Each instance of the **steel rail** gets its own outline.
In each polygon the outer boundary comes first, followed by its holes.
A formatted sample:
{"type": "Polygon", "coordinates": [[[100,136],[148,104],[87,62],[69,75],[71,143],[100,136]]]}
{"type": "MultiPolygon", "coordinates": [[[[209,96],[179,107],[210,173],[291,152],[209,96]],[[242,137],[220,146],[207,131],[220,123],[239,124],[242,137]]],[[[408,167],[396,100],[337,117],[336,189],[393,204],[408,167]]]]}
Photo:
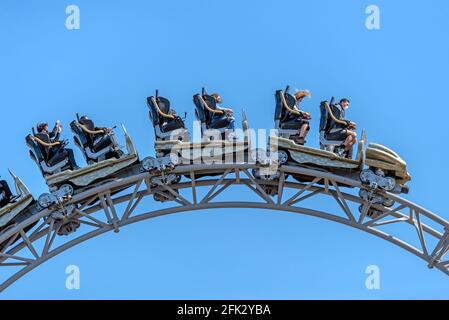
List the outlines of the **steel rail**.
{"type": "Polygon", "coordinates": [[[242,163],[238,164],[218,164],[210,165],[198,164],[177,166],[172,172],[192,179],[166,186],[152,187],[148,181],[156,174],[139,173],[94,187],[74,196],[65,206],[74,205],[78,208],[67,218],[97,228],[57,247],[52,248],[58,230],[61,226],[52,215],[55,209],[41,211],[1,234],[0,243],[13,239],[20,239],[17,244],[0,252],[0,266],[21,268],[0,285],[2,291],[26,274],[46,261],[78,244],[110,231],[118,231],[123,227],[144,220],[175,213],[222,208],[250,208],[282,211],[312,216],[336,222],[370,233],[398,246],[426,261],[429,267],[434,267],[449,276],[449,262],[443,260],[449,249],[449,222],[428,210],[394,194],[384,193],[386,197],[396,202],[397,208],[381,208],[377,205],[372,205],[359,197],[342,191],[343,186],[351,188],[363,188],[361,182],[320,170],[286,165],[279,168],[281,179],[274,181],[258,180],[248,171],[259,167],[255,164],[242,163]],[[295,205],[315,195],[325,195],[335,200],[341,208],[344,214],[338,215],[295,205]],[[170,198],[178,206],[137,214],[133,214],[144,197],[157,194],[170,198]],[[257,195],[259,201],[228,201],[212,202],[219,194],[236,185],[246,187],[257,195]],[[418,247],[377,228],[386,224],[398,224],[411,226],[415,229],[418,240],[418,247]],[[284,174],[306,176],[312,181],[303,183],[285,180],[284,174]],[[385,213],[373,219],[366,217],[366,211],[370,207],[380,209],[385,213]],[[359,215],[349,207],[348,202],[360,205],[367,209],[359,215]],[[203,199],[197,199],[196,188],[211,187],[203,199]],[[25,228],[43,219],[47,220],[33,229],[29,236],[24,233],[25,228]],[[284,189],[296,190],[295,195],[283,202],[284,189]],[[45,244],[42,250],[37,250],[33,243],[45,237],[45,244]],[[181,190],[191,189],[192,201],[181,195],[181,190]],[[118,214],[116,206],[128,202],[124,214],[118,214]],[[24,250],[32,253],[33,258],[25,258],[16,255],[24,250]],[[110,195],[116,190],[121,190],[125,187],[132,192],[125,194],[110,195]],[[102,211],[105,213],[105,222],[91,215],[102,211]],[[277,190],[277,195],[268,195],[266,191],[267,186],[277,190]],[[198,179],[194,177],[217,173],[217,177],[198,179]],[[432,246],[427,243],[428,237],[433,237],[436,245],[432,246]],[[404,209],[410,212],[403,213],[404,209]]]}

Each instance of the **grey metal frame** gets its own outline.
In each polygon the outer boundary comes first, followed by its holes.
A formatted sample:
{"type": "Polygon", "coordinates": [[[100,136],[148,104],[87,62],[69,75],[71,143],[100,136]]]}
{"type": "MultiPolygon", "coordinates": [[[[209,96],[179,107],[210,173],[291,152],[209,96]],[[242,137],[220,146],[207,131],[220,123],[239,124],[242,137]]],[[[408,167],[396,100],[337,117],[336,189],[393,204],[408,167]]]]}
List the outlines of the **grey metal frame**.
{"type": "MultiPolygon", "coordinates": [[[[52,166],[48,166],[46,162],[44,161],[40,161],[42,162],[38,163],[41,167],[45,174],[53,174],[61,172],[61,169],[69,163],[69,161],[67,158],[62,161],[52,166]]],[[[30,150],[33,154],[36,160],[37,159],[38,159],[33,149],[30,149],[30,150]]],[[[32,157],[31,159],[34,161],[35,161],[32,157]]]]}
{"type": "MultiPolygon", "coordinates": [[[[358,196],[342,191],[342,185],[357,188],[364,188],[359,181],[346,178],[333,174],[304,167],[284,166],[279,168],[281,173],[279,181],[258,180],[250,173],[252,169],[258,169],[256,164],[239,164],[191,165],[177,166],[172,172],[192,178],[169,186],[163,185],[153,188],[150,183],[151,173],[140,173],[95,187],[73,197],[66,205],[76,205],[76,209],[71,212],[68,218],[93,227],[92,231],[86,232],[76,231],[77,238],[63,242],[56,246],[54,242],[61,224],[53,213],[58,210],[44,210],[6,231],[0,235],[0,243],[7,241],[9,245],[18,240],[13,246],[7,246],[0,251],[0,267],[13,267],[19,270],[0,284],[1,292],[27,273],[53,257],[76,245],[109,231],[119,232],[122,227],[144,220],[174,213],[221,208],[255,208],[284,211],[312,216],[337,222],[373,234],[406,250],[427,262],[429,268],[435,268],[449,275],[449,259],[445,258],[449,250],[449,222],[429,211],[395,194],[385,193],[384,196],[395,201],[397,206],[389,208],[380,207],[362,199],[358,196]],[[324,195],[334,199],[341,209],[342,213],[331,213],[299,206],[304,200],[318,195],[324,195]],[[171,200],[173,207],[135,214],[143,197],[162,193],[171,200]],[[226,201],[213,201],[220,193],[231,190],[234,185],[245,186],[258,196],[259,201],[238,200],[226,201]],[[405,226],[416,232],[416,245],[379,229],[385,224],[405,226]],[[310,177],[311,182],[305,183],[294,182],[285,179],[285,174],[294,174],[310,177]],[[385,210],[383,214],[373,219],[367,217],[367,212],[371,207],[385,210]],[[41,223],[34,227],[28,235],[24,231],[26,227],[42,219],[41,223]],[[198,175],[221,172],[219,176],[196,179],[198,175]],[[197,191],[201,187],[210,189],[200,200],[197,191]],[[277,190],[277,195],[271,197],[266,191],[268,186],[277,190]],[[360,214],[359,210],[351,210],[349,203],[363,206],[360,214]],[[113,195],[115,191],[125,189],[130,192],[125,195],[113,195]],[[116,207],[120,204],[126,204],[126,209],[119,213],[116,207]],[[97,212],[103,212],[102,219],[91,216],[97,212]],[[288,197],[284,196],[289,188],[295,193],[288,197]],[[26,258],[22,253],[31,253],[32,258],[26,258]],[[36,242],[40,239],[44,239],[39,247],[36,242]]],[[[240,193],[236,191],[233,196],[238,197],[240,193]]]]}
{"type": "Polygon", "coordinates": [[[320,131],[320,146],[322,146],[322,149],[332,152],[335,148],[336,146],[340,146],[344,140],[343,141],[333,140],[327,140],[325,137],[325,133],[324,131],[320,131]]]}
{"type": "Polygon", "coordinates": [[[299,129],[281,129],[280,126],[280,120],[275,120],[275,128],[277,131],[279,136],[283,137],[284,138],[290,138],[290,136],[296,135],[299,133],[299,129]]]}

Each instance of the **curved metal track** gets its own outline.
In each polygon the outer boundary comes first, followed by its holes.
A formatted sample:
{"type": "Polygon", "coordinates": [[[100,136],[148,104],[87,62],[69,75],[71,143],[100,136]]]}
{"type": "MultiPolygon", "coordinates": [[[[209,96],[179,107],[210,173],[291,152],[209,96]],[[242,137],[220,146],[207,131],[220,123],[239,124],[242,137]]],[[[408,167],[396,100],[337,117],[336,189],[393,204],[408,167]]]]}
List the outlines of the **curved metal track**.
{"type": "MultiPolygon", "coordinates": [[[[0,284],[0,291],[4,290],[24,275],[53,257],[76,245],[109,231],[119,232],[120,228],[143,220],[180,212],[220,208],[255,208],[284,211],[318,217],[350,226],[377,236],[398,246],[426,261],[430,268],[435,267],[449,276],[449,260],[444,260],[449,248],[449,222],[427,210],[394,194],[385,193],[384,196],[396,202],[392,208],[380,207],[342,190],[344,184],[345,190],[356,190],[363,187],[359,181],[349,179],[330,173],[303,167],[283,166],[278,169],[281,173],[279,180],[273,181],[256,179],[251,172],[258,165],[241,163],[243,164],[187,165],[177,167],[171,172],[188,177],[175,184],[152,187],[150,181],[151,173],[139,173],[95,187],[73,197],[63,208],[73,205],[75,209],[61,219],[60,208],[41,211],[0,235],[0,243],[7,242],[6,246],[0,252],[0,267],[16,268],[15,273],[0,284]],[[136,211],[143,198],[155,195],[168,196],[171,207],[137,214],[136,211]],[[242,185],[257,196],[254,201],[216,201],[217,195],[242,185]],[[337,213],[330,213],[301,206],[305,200],[320,196],[327,196],[338,204],[337,213]],[[55,240],[60,230],[69,221],[77,221],[88,228],[81,228],[68,239],[62,236],[58,239],[60,244],[56,245],[55,240]],[[381,209],[384,213],[373,219],[366,216],[370,208],[381,209]],[[286,177],[291,174],[309,178],[310,182],[300,183],[286,177]],[[399,238],[397,234],[403,234],[407,229],[412,232],[409,240],[399,238]],[[380,229],[385,225],[391,225],[393,230],[390,234],[380,229]],[[24,229],[41,220],[27,235],[24,229]],[[204,196],[199,197],[198,188],[207,188],[204,196]],[[266,194],[269,187],[276,195],[266,194]],[[212,172],[217,176],[204,176],[212,172]],[[355,210],[354,206],[361,206],[361,210],[355,210]]],[[[239,196],[240,192],[233,192],[233,197],[239,196]]]]}

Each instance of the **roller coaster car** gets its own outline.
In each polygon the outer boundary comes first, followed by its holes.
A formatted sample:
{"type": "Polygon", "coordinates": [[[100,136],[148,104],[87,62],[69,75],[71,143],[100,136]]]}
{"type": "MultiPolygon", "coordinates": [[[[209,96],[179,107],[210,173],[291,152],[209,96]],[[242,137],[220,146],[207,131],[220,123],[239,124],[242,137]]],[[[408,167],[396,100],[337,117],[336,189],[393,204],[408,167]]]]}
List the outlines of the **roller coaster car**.
{"type": "MultiPolygon", "coordinates": [[[[199,163],[206,158],[223,159],[227,156],[233,155],[238,151],[244,151],[248,146],[247,141],[236,141],[235,139],[223,140],[228,122],[228,118],[211,121],[212,117],[207,108],[202,106],[206,104],[205,100],[211,104],[211,108],[216,108],[215,100],[210,95],[195,95],[194,100],[197,118],[201,121],[201,131],[203,138],[203,142],[191,142],[189,135],[181,118],[175,115],[176,113],[170,106],[169,100],[159,96],[156,92],[156,97],[150,96],[147,100],[147,104],[150,110],[150,118],[154,126],[156,138],[155,146],[156,154],[156,159],[150,157],[142,160],[142,167],[144,171],[160,170],[174,166],[180,163],[186,164],[195,163],[199,163]]],[[[246,131],[248,127],[246,117],[244,117],[243,126],[246,131]]]]}
{"type": "Polygon", "coordinates": [[[123,151],[119,147],[117,140],[113,131],[104,129],[96,130],[95,126],[92,120],[88,119],[84,119],[80,121],[79,117],[77,116],[78,119],[70,123],[71,130],[74,135],[74,141],[81,151],[88,165],[90,165],[113,158],[119,159],[123,155],[123,151]]]}
{"type": "MultiPolygon", "coordinates": [[[[195,114],[197,119],[201,125],[201,133],[202,139],[201,143],[191,143],[189,147],[191,151],[188,158],[194,163],[198,163],[201,159],[206,162],[213,159],[220,161],[224,161],[234,159],[231,161],[242,161],[246,151],[249,147],[248,130],[248,125],[245,113],[243,115],[242,128],[244,132],[244,141],[238,141],[234,129],[228,129],[231,120],[228,115],[217,107],[215,98],[207,94],[203,88],[202,94],[197,94],[193,96],[193,100],[195,107],[195,114]],[[234,155],[240,155],[240,158],[235,158],[234,155]]],[[[172,145],[172,151],[182,150],[184,146],[180,145],[172,145]]],[[[183,155],[179,151],[177,155],[183,155]]]]}
{"type": "MultiPolygon", "coordinates": [[[[11,173],[14,180],[17,195],[7,204],[1,207],[0,208],[0,233],[13,226],[25,220],[30,217],[33,213],[33,208],[35,201],[30,193],[28,189],[22,181],[17,177],[11,173]]],[[[37,222],[27,227],[26,231],[32,228],[37,222]]],[[[4,243],[0,244],[0,248],[7,242],[6,240],[4,243]]]]}
{"type": "MultiPolygon", "coordinates": [[[[46,158],[45,146],[40,139],[36,139],[39,134],[26,136],[26,142],[30,149],[30,156],[37,164],[41,170],[51,193],[52,194],[44,194],[39,197],[38,203],[42,208],[46,208],[53,204],[58,202],[57,199],[66,199],[77,193],[82,191],[96,183],[101,182],[110,178],[114,178],[122,171],[132,166],[139,161],[137,152],[131,139],[127,133],[125,128],[123,127],[128,153],[121,156],[117,159],[113,158],[101,161],[80,169],[75,170],[71,170],[69,165],[67,156],[58,156],[56,160],[46,158]]],[[[68,144],[64,142],[63,146],[68,144]]]]}
{"type": "MultiPolygon", "coordinates": [[[[306,165],[318,168],[354,179],[359,179],[363,184],[373,188],[380,188],[386,191],[397,193],[408,193],[408,186],[405,185],[411,178],[406,169],[406,164],[396,153],[385,147],[371,142],[366,149],[365,143],[366,137],[363,131],[362,137],[359,141],[356,159],[349,159],[338,155],[330,151],[317,149],[297,144],[290,139],[277,136],[269,136],[270,152],[277,152],[279,164],[306,165]]],[[[294,176],[297,180],[304,181],[305,177],[294,176]]]]}

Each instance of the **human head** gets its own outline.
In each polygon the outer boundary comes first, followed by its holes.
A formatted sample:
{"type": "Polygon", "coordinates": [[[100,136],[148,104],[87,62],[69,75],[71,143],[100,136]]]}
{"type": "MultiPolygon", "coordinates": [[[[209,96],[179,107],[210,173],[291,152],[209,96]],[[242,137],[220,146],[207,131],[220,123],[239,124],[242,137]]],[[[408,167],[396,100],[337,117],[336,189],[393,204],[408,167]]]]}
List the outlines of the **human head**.
{"type": "Polygon", "coordinates": [[[295,96],[294,94],[296,101],[298,101],[299,102],[303,100],[304,97],[310,97],[311,95],[311,93],[307,90],[298,90],[297,92],[296,90],[295,96]]]}
{"type": "Polygon", "coordinates": [[[212,93],[211,96],[214,97],[215,101],[217,102],[215,103],[221,103],[222,101],[221,97],[219,93],[212,93]]]}
{"type": "Polygon", "coordinates": [[[41,132],[46,131],[47,133],[48,129],[48,123],[41,122],[43,123],[38,123],[36,127],[37,127],[38,134],[39,133],[43,133],[41,132]]]}
{"type": "Polygon", "coordinates": [[[80,120],[88,120],[88,116],[86,115],[84,115],[80,117],[80,120]]]}
{"type": "Polygon", "coordinates": [[[343,98],[340,100],[340,104],[343,108],[347,109],[349,107],[350,103],[349,99],[345,98],[343,98]]]}

